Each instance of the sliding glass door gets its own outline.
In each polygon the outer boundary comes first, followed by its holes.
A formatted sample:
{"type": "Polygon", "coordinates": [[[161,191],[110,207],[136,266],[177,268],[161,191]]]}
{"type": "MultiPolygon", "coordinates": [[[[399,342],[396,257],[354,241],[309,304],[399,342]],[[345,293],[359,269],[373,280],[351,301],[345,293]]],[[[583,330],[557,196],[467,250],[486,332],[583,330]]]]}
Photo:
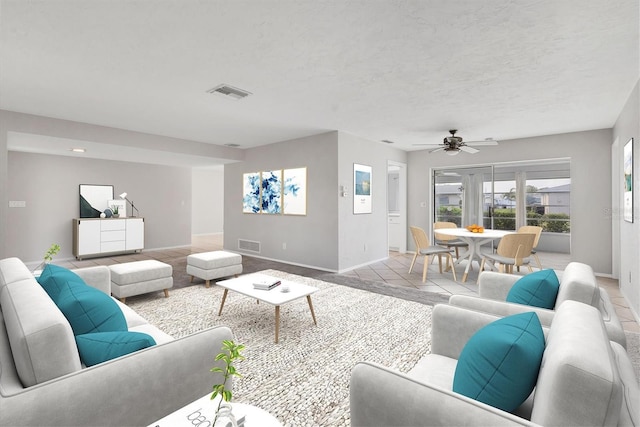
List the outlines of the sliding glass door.
{"type": "Polygon", "coordinates": [[[482,225],[486,228],[493,228],[492,214],[493,210],[493,166],[482,166],[484,167],[436,169],[433,173],[434,193],[434,221],[454,222],[458,227],[462,227],[473,224],[482,225]]]}
{"type": "Polygon", "coordinates": [[[434,221],[454,222],[459,228],[476,223],[488,228],[503,230],[516,230],[523,225],[536,225],[543,228],[543,233],[537,249],[553,252],[570,253],[570,235],[571,225],[570,196],[571,190],[570,159],[562,158],[522,162],[516,162],[482,166],[433,169],[433,215],[434,221]]]}

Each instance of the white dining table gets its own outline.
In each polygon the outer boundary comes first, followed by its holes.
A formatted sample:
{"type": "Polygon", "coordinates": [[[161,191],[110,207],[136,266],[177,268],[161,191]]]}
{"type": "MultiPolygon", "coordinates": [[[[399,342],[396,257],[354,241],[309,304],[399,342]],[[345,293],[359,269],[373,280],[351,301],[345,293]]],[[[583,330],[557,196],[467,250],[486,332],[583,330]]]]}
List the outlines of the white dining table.
{"type": "Polygon", "coordinates": [[[480,264],[481,258],[481,246],[492,241],[493,240],[502,238],[504,235],[514,233],[516,231],[504,230],[485,229],[483,233],[474,233],[469,231],[465,228],[441,228],[437,229],[437,234],[443,234],[456,237],[468,244],[468,250],[459,256],[454,265],[460,264],[462,260],[467,260],[467,262],[464,273],[462,277],[462,282],[465,282],[474,259],[480,264]]]}

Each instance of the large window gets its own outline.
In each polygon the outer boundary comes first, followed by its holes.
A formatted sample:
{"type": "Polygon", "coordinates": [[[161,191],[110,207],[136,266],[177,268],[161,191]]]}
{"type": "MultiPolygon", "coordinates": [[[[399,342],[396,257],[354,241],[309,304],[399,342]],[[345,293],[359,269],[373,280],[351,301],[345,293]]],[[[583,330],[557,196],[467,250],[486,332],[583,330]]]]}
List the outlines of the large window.
{"type": "Polygon", "coordinates": [[[483,167],[434,170],[434,220],[453,222],[460,226],[465,226],[474,223],[482,224],[488,228],[511,230],[516,230],[516,212],[519,201],[518,194],[524,194],[524,207],[527,225],[540,225],[546,233],[570,233],[570,193],[571,189],[570,164],[568,159],[508,164],[500,164],[483,167]],[[524,186],[521,192],[518,188],[518,180],[524,186]]]}
{"type": "MultiPolygon", "coordinates": [[[[527,225],[535,225],[543,227],[543,232],[570,233],[570,200],[571,182],[570,178],[540,178],[540,179],[526,179],[525,202],[525,208],[527,225]]],[[[511,230],[515,229],[515,217],[517,196],[515,179],[511,181],[495,181],[494,204],[494,228],[499,229],[511,230]]]]}

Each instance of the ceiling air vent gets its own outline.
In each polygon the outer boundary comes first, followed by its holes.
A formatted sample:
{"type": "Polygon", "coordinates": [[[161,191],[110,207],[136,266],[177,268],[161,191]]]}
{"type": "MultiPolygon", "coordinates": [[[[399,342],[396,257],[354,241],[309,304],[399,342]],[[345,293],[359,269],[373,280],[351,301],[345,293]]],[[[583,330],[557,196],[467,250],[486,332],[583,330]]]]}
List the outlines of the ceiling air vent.
{"type": "Polygon", "coordinates": [[[251,95],[251,93],[247,91],[225,84],[220,85],[215,87],[207,91],[207,93],[216,94],[214,95],[224,96],[225,98],[239,100],[251,95]]]}

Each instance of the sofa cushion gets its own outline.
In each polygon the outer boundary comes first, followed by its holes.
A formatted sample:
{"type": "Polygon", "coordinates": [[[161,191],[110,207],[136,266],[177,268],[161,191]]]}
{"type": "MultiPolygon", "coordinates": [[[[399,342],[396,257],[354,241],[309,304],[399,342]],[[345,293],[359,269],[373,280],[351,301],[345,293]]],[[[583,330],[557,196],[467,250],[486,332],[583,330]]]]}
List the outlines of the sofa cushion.
{"type": "Polygon", "coordinates": [[[505,301],[509,302],[532,306],[549,309],[553,309],[555,304],[560,284],[557,275],[553,269],[547,269],[528,274],[519,279],[510,290],[505,301]]]}
{"type": "Polygon", "coordinates": [[[461,352],[454,376],[453,391],[506,411],[512,412],[525,401],[535,387],[545,345],[544,335],[537,315],[531,311],[499,319],[482,328],[471,337],[461,352]]]}
{"type": "Polygon", "coordinates": [[[84,283],[84,281],[75,273],[70,270],[63,267],[51,264],[47,264],[40,275],[37,279],[38,283],[42,286],[53,301],[57,303],[61,290],[67,287],[67,282],[71,280],[84,283]]]}
{"type": "Polygon", "coordinates": [[[76,336],[76,341],[82,362],[87,366],[91,366],[137,351],[152,346],[156,344],[155,340],[147,334],[137,332],[119,331],[114,332],[101,332],[85,334],[76,336]]]}
{"type": "Polygon", "coordinates": [[[98,290],[83,283],[71,280],[67,282],[67,286],[61,290],[57,304],[69,322],[75,335],[80,335],[95,332],[127,331],[127,322],[122,312],[115,301],[109,296],[98,290]]]}

